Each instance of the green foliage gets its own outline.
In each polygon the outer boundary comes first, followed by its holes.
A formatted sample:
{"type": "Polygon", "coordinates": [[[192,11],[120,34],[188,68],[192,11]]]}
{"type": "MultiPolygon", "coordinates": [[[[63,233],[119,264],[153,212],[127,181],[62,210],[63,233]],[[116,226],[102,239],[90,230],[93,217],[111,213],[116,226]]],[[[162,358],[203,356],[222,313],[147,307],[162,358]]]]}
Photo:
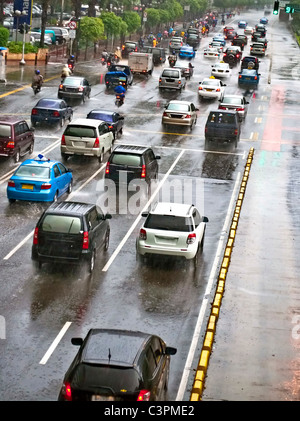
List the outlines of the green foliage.
{"type": "Polygon", "coordinates": [[[125,26],[125,24],[127,29],[127,23],[123,22],[121,18],[117,16],[112,12],[102,12],[101,15],[101,19],[103,22],[104,26],[104,30],[107,36],[108,35],[118,35],[122,33],[124,33],[125,26]]]}
{"type": "Polygon", "coordinates": [[[125,11],[123,15],[123,19],[124,21],[127,25],[127,30],[129,34],[131,34],[137,31],[141,26],[141,19],[140,15],[136,12],[130,11],[125,11]]]}
{"type": "Polygon", "coordinates": [[[0,46],[5,47],[6,47],[8,42],[9,36],[9,31],[8,29],[4,27],[0,27],[0,46]]]}
{"type": "Polygon", "coordinates": [[[154,27],[160,23],[160,14],[158,10],[153,8],[148,8],[146,9],[147,15],[147,24],[150,28],[154,27]]]}
{"type": "MultiPolygon", "coordinates": [[[[8,49],[10,53],[15,53],[17,54],[22,53],[23,43],[24,42],[18,41],[19,42],[11,41],[8,45],[8,49]]],[[[24,52],[25,54],[30,53],[37,53],[38,51],[38,46],[34,45],[33,45],[30,43],[25,43],[24,48],[24,52]]]]}
{"type": "Polygon", "coordinates": [[[96,42],[104,38],[104,25],[101,19],[100,18],[90,17],[85,16],[81,19],[80,26],[80,38],[86,42],[92,41],[90,42],[96,42]]]}

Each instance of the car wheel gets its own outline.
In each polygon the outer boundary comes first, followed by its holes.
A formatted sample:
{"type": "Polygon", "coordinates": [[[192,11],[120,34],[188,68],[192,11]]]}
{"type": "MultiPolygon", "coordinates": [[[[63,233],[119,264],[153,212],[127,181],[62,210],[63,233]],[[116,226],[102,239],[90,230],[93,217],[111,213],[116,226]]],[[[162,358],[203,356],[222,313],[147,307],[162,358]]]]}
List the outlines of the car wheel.
{"type": "Polygon", "coordinates": [[[8,199],[10,204],[17,202],[16,201],[16,199],[11,199],[13,198],[9,199],[8,199]]]}
{"type": "Polygon", "coordinates": [[[14,158],[15,163],[18,163],[20,160],[20,152],[21,151],[17,150],[15,155],[14,158]]]}
{"type": "Polygon", "coordinates": [[[28,151],[30,155],[33,153],[34,148],[34,144],[32,141],[31,143],[28,151]]]}
{"type": "Polygon", "coordinates": [[[62,160],[65,162],[68,160],[68,155],[64,153],[61,153],[62,160]]]}
{"type": "Polygon", "coordinates": [[[65,119],[63,116],[60,120],[60,127],[63,127],[65,123],[65,119]]]}
{"type": "Polygon", "coordinates": [[[95,250],[93,250],[89,261],[88,268],[89,273],[92,273],[94,269],[95,263],[95,258],[96,254],[95,250]]]}
{"type": "Polygon", "coordinates": [[[58,192],[56,191],[53,198],[53,202],[57,202],[58,196],[58,192]]]}
{"type": "Polygon", "coordinates": [[[104,246],[104,250],[107,251],[109,247],[110,233],[110,231],[111,230],[107,229],[105,237],[104,246]]]}
{"type": "Polygon", "coordinates": [[[104,159],[104,150],[102,149],[101,153],[100,151],[100,156],[98,158],[99,163],[102,163],[104,159]]]}
{"type": "Polygon", "coordinates": [[[73,113],[71,113],[69,117],[69,122],[71,122],[73,118],[73,113]]]}
{"type": "Polygon", "coordinates": [[[119,131],[119,134],[122,135],[123,133],[123,129],[122,127],[119,131]]]}
{"type": "Polygon", "coordinates": [[[71,193],[73,189],[73,180],[71,180],[68,187],[68,194],[72,194],[71,193]]]}

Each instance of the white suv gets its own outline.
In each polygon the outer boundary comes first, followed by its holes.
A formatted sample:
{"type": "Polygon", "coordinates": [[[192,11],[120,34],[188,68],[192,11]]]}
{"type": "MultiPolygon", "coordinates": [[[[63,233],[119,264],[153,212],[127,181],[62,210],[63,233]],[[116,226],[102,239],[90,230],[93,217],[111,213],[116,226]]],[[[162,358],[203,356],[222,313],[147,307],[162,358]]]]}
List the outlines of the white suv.
{"type": "Polygon", "coordinates": [[[138,255],[155,254],[173,256],[181,256],[188,260],[194,259],[196,264],[199,253],[203,247],[206,225],[208,218],[204,216],[202,217],[196,207],[192,205],[174,203],[158,202],[154,208],[149,212],[142,214],[146,219],[141,229],[136,242],[136,250],[138,255]]]}

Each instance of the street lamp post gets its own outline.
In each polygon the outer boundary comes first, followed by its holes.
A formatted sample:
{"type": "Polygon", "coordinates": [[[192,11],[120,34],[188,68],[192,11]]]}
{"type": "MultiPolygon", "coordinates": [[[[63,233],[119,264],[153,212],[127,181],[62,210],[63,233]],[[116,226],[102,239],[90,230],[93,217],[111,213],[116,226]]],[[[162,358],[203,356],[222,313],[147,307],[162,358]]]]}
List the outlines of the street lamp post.
{"type": "Polygon", "coordinates": [[[25,65],[26,63],[24,58],[25,44],[25,38],[26,34],[25,25],[23,22],[23,38],[22,53],[22,57],[20,61],[20,65],[25,65]]]}

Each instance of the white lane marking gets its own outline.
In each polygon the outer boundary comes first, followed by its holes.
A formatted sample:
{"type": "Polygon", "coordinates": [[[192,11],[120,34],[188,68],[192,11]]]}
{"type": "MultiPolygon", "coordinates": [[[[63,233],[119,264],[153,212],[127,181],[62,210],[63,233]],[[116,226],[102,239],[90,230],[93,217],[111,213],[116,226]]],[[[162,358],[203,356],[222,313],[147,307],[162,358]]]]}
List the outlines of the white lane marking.
{"type": "Polygon", "coordinates": [[[216,276],[216,272],[223,252],[223,245],[228,230],[233,209],[235,202],[236,193],[240,182],[241,173],[239,172],[236,179],[230,202],[221,234],[217,250],[204,296],[199,313],[193,336],[186,362],[183,372],[181,380],[176,397],[176,401],[182,401],[184,396],[189,376],[192,370],[192,365],[200,334],[205,315],[206,309],[208,304],[211,300],[210,296],[214,280],[216,276]]]}
{"type": "MultiPolygon", "coordinates": [[[[66,199],[66,201],[68,201],[79,192],[94,178],[105,168],[106,164],[104,164],[88,179],[75,191],[70,194],[66,199]]],[[[3,258],[3,260],[7,260],[27,242],[33,235],[34,234],[34,230],[32,230],[20,243],[3,258]]]]}
{"type": "Polygon", "coordinates": [[[40,364],[46,364],[48,360],[54,351],[60,341],[70,326],[72,322],[66,322],[65,324],[59,333],[56,337],[47,351],[39,363],[40,364]]]}
{"type": "Polygon", "coordinates": [[[159,183],[157,187],[146,204],[143,209],[137,217],[116,249],[102,270],[104,272],[106,272],[109,268],[126,242],[133,231],[140,220],[142,216],[142,212],[144,212],[149,206],[165,181],[176,165],[182,156],[185,151],[185,149],[183,149],[177,157],[163,178],[159,183]]]}

